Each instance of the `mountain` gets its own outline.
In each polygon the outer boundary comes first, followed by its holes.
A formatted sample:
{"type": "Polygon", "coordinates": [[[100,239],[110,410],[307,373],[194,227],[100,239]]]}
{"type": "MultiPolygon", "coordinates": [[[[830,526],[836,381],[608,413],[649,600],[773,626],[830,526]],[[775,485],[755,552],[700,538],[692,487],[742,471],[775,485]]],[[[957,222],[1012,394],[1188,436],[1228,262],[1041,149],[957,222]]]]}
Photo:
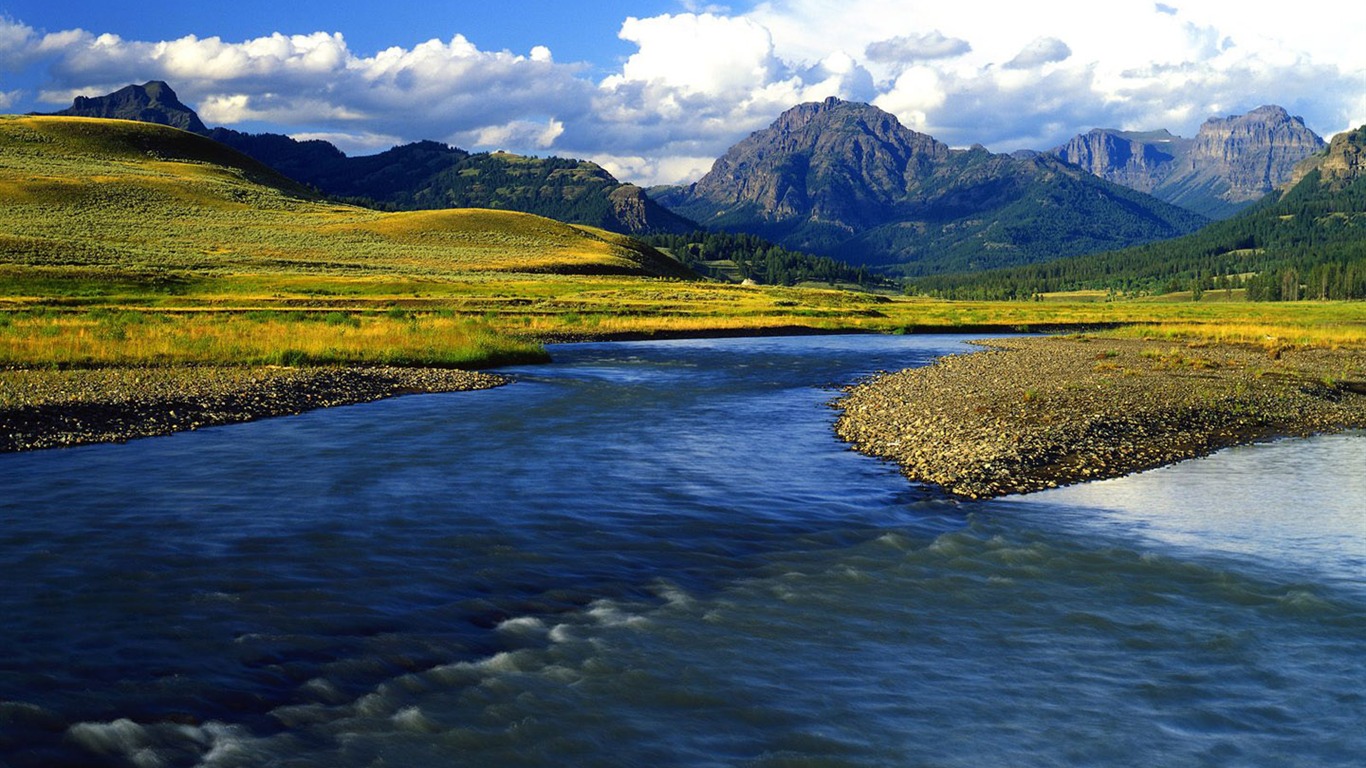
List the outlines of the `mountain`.
{"type": "Polygon", "coordinates": [[[393,210],[424,210],[463,207],[521,211],[625,234],[668,234],[692,232],[697,225],[663,208],[634,185],[620,183],[596,163],[579,160],[522,157],[505,153],[471,153],[429,140],[396,147],[378,155],[349,157],[325,140],[300,141],[279,134],[251,134],[224,128],[207,129],[194,111],[180,102],[168,84],[155,81],[129,86],[105,97],[80,97],[60,115],[123,119],[168,125],[204,135],[260,161],[291,178],[330,195],[393,210]]]}
{"type": "Polygon", "coordinates": [[[1106,179],[1213,218],[1227,218],[1289,182],[1296,164],[1324,148],[1324,141],[1304,124],[1302,118],[1292,116],[1279,106],[1263,106],[1246,114],[1206,120],[1193,140],[1176,136],[1165,130],[1142,132],[1094,129],[1049,152],[1106,179]]]}
{"type": "Polygon", "coordinates": [[[1177,136],[1165,130],[1142,132],[1098,128],[1073,138],[1066,144],[1051,150],[1052,154],[1081,167],[1102,178],[1145,193],[1153,194],[1160,182],[1170,175],[1177,158],[1185,157],[1193,141],[1177,136]]]}
{"type": "Polygon", "coordinates": [[[158,80],[141,85],[129,85],[111,94],[94,97],[76,97],[72,107],[54,114],[58,116],[86,117],[129,120],[165,125],[200,134],[207,133],[207,128],[193,110],[181,103],[169,85],[158,80]]]}
{"type": "Polygon", "coordinates": [[[987,273],[938,276],[916,282],[919,291],[954,297],[1015,298],[1041,292],[1092,289],[1156,293],[1190,289],[1245,288],[1248,298],[1279,300],[1302,298],[1366,299],[1366,130],[1365,126],[1334,137],[1326,150],[1303,161],[1292,175],[1296,182],[1282,193],[1271,195],[1230,219],[1219,221],[1192,235],[1139,247],[987,273]]]}
{"type": "Polygon", "coordinates": [[[1035,153],[993,154],[980,147],[960,151],[901,125],[895,117],[872,106],[834,99],[799,105],[731,148],[702,179],[689,187],[659,190],[656,198],[676,212],[712,228],[756,234],[792,248],[913,275],[960,270],[980,270],[1135,244],[1185,234],[1205,223],[1205,218],[1096,177],[1053,156],[1035,153]]]}
{"type": "Polygon", "coordinates": [[[1292,175],[1295,187],[1308,176],[1317,172],[1319,184],[1336,191],[1342,191],[1354,185],[1366,176],[1366,125],[1353,131],[1345,132],[1335,136],[1325,151],[1309,158],[1299,164],[1292,175]]]}

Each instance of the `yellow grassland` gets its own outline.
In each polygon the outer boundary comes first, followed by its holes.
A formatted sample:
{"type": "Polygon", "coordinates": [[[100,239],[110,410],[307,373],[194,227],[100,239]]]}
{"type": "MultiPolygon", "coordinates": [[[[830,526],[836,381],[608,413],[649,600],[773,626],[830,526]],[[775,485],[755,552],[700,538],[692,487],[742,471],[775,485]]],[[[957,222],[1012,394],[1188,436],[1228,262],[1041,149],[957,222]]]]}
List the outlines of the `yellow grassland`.
{"type": "Polygon", "coordinates": [[[538,343],[550,339],[788,329],[895,332],[1024,330],[1134,324],[1120,333],[1265,344],[1366,346],[1366,303],[1253,304],[1241,301],[1109,301],[1104,295],[1054,296],[1043,302],[948,302],[823,289],[755,287],[661,277],[678,267],[621,235],[507,211],[461,210],[384,213],[321,199],[206,139],[155,125],[71,118],[0,117],[0,367],[327,362],[475,366],[536,357],[538,343]]]}

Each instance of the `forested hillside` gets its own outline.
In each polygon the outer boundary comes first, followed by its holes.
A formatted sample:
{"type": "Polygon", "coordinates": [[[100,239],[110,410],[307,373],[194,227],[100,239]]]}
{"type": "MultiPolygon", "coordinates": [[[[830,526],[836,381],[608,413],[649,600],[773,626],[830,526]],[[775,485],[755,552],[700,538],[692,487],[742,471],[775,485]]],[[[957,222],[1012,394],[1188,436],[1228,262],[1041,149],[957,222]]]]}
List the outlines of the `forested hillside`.
{"type": "Polygon", "coordinates": [[[1360,160],[1366,141],[1365,127],[1337,136],[1326,154],[1312,160],[1301,180],[1281,197],[1271,196],[1238,217],[1211,225],[1187,237],[1123,250],[1071,258],[1006,270],[921,278],[914,282],[914,290],[928,294],[960,298],[1024,298],[1038,293],[1087,289],[1111,290],[1120,293],[1153,293],[1245,288],[1249,300],[1366,299],[1366,179],[1360,160]]]}
{"type": "Polygon", "coordinates": [[[702,274],[724,279],[751,280],[758,283],[773,285],[794,285],[805,282],[857,284],[868,287],[891,287],[899,284],[862,267],[855,267],[835,259],[790,250],[754,235],[696,230],[686,235],[657,235],[637,238],[655,247],[665,249],[687,266],[702,274]]]}

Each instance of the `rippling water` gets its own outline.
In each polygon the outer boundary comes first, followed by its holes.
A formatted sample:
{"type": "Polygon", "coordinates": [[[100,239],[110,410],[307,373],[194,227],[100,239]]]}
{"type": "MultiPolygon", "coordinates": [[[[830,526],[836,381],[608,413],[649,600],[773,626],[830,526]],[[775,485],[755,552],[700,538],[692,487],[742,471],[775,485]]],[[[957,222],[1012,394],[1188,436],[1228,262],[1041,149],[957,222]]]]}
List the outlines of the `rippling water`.
{"type": "Polygon", "coordinates": [[[744,765],[758,766],[1361,765],[1366,749],[1366,441],[1358,434],[1253,446],[1134,477],[990,502],[954,504],[918,491],[887,466],[848,451],[832,437],[831,385],[967,349],[955,338],[854,336],[568,345],[553,349],[556,365],[517,370],[518,384],[486,392],[418,396],[118,445],[0,456],[0,764],[13,766],[744,765]]]}

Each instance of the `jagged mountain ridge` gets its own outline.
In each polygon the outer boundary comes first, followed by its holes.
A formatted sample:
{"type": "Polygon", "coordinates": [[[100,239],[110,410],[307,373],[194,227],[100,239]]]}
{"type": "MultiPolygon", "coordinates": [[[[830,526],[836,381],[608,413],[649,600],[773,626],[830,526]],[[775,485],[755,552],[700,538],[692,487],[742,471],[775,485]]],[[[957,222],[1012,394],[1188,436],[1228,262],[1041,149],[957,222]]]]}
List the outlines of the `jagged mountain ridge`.
{"type": "Polygon", "coordinates": [[[1093,254],[988,273],[934,276],[916,282],[918,290],[961,298],[1011,298],[1040,292],[1098,289],[1157,292],[1186,289],[1202,280],[1206,289],[1237,284],[1246,286],[1248,298],[1277,299],[1366,299],[1366,126],[1336,135],[1327,149],[1298,164],[1293,181],[1282,193],[1269,195],[1235,216],[1215,222],[1192,235],[1125,250],[1093,254]]]}
{"type": "Polygon", "coordinates": [[[396,147],[377,155],[350,157],[329,142],[320,140],[299,141],[279,134],[252,134],[219,127],[208,129],[192,109],[180,102],[168,84],[156,80],[142,85],[131,85],[103,97],[78,97],[72,107],[57,115],[124,119],[168,125],[209,137],[267,165],[290,178],[331,195],[394,210],[461,208],[486,208],[521,211],[626,234],[677,234],[696,230],[696,225],[652,201],[638,186],[621,183],[594,162],[556,158],[532,158],[503,153],[472,153],[437,142],[424,141],[396,147]]]}
{"type": "Polygon", "coordinates": [[[962,151],[902,126],[895,117],[873,106],[832,99],[797,106],[731,148],[702,179],[689,187],[659,190],[658,199],[677,212],[710,227],[752,233],[794,248],[910,274],[986,269],[1135,244],[1185,234],[1206,222],[1204,218],[1099,178],[1049,155],[1028,152],[1017,156],[990,153],[981,146],[962,151]]]}
{"type": "Polygon", "coordinates": [[[1295,165],[1324,148],[1324,140],[1280,106],[1266,105],[1243,115],[1209,118],[1193,140],[1176,136],[1165,130],[1142,132],[1096,129],[1076,137],[1049,152],[1106,179],[1214,218],[1227,218],[1291,181],[1295,165]]]}

